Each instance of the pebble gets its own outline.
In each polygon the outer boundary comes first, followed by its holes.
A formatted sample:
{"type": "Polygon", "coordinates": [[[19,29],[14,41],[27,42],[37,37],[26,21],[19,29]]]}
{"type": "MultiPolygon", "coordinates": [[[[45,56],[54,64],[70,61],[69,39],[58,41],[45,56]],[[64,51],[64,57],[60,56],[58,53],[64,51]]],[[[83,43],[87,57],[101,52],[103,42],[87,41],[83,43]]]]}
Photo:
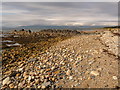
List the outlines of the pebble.
{"type": "Polygon", "coordinates": [[[32,78],[30,75],[28,78],[28,80],[29,82],[32,78]]]}
{"type": "Polygon", "coordinates": [[[14,88],[14,84],[12,82],[9,86],[10,88],[14,88]]]}
{"type": "Polygon", "coordinates": [[[69,79],[72,80],[73,78],[73,76],[70,76],[69,79]]]}
{"type": "Polygon", "coordinates": [[[23,68],[19,68],[18,71],[23,71],[23,68]]]}
{"type": "Polygon", "coordinates": [[[8,77],[3,80],[3,85],[11,83],[10,82],[10,77],[8,77]]]}
{"type": "Polygon", "coordinates": [[[42,83],[41,87],[44,88],[45,88],[51,84],[50,82],[45,82],[43,83],[42,83]]]}
{"type": "Polygon", "coordinates": [[[41,86],[38,86],[38,88],[41,88],[41,86]]]}
{"type": "Polygon", "coordinates": [[[37,79],[35,81],[36,84],[39,84],[39,81],[41,80],[37,79]]]}
{"type": "Polygon", "coordinates": [[[91,74],[95,76],[98,76],[99,74],[99,72],[97,71],[91,71],[90,75],[91,74]]]}
{"type": "Polygon", "coordinates": [[[77,56],[78,61],[79,60],[82,60],[82,56],[80,55],[81,56],[77,56]]]}
{"type": "Polygon", "coordinates": [[[71,71],[69,69],[66,73],[66,75],[70,75],[71,73],[71,71]]]}
{"type": "Polygon", "coordinates": [[[55,66],[54,66],[50,69],[53,70],[55,69],[55,66]]]}
{"type": "Polygon", "coordinates": [[[117,76],[113,76],[113,79],[116,80],[118,79],[117,76]]]}
{"type": "Polygon", "coordinates": [[[92,64],[96,61],[93,60],[88,63],[88,64],[92,64]]]}
{"type": "Polygon", "coordinates": [[[20,73],[19,73],[15,75],[17,76],[16,77],[20,76],[20,73]]]}

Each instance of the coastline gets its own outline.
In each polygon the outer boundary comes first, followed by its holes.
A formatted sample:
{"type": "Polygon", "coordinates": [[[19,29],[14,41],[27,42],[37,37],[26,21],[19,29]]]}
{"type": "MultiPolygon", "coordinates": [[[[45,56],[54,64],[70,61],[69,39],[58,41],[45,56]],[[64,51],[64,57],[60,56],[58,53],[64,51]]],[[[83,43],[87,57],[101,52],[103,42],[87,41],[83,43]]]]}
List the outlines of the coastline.
{"type": "Polygon", "coordinates": [[[54,87],[58,88],[62,87],[65,88],[69,87],[73,88],[106,88],[104,87],[114,88],[119,85],[118,84],[118,56],[119,58],[118,51],[118,45],[119,30],[108,29],[110,30],[102,29],[104,30],[86,31],[80,31],[62,30],[64,31],[58,30],[57,31],[51,30],[45,30],[38,32],[33,32],[19,31],[10,33],[10,34],[14,34],[9,37],[5,38],[2,39],[5,40],[9,40],[14,41],[22,45],[12,48],[8,48],[8,50],[3,51],[2,55],[3,63],[2,69],[3,71],[3,84],[2,88],[10,87],[11,88],[22,88],[26,87],[28,88],[32,87],[37,88],[49,88],[54,87]],[[108,83],[107,78],[110,78],[108,83]],[[94,82],[94,85],[91,83],[90,82],[94,82]],[[105,80],[105,83],[101,83],[99,82],[104,82],[105,80]]]}

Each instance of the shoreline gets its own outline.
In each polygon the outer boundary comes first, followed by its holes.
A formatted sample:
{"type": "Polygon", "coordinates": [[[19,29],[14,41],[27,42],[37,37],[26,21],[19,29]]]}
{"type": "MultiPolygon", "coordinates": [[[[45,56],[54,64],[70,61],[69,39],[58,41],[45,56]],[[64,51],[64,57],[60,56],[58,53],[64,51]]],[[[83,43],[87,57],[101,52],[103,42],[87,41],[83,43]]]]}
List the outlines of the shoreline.
{"type": "MultiPolygon", "coordinates": [[[[108,86],[106,87],[112,88],[116,88],[114,87],[118,86],[117,79],[119,78],[117,74],[118,70],[117,66],[118,60],[118,52],[116,52],[118,49],[118,41],[117,37],[119,36],[119,30],[108,30],[98,31],[100,30],[94,31],[73,31],[69,30],[63,31],[59,30],[57,31],[45,30],[41,31],[43,32],[33,32],[29,33],[24,31],[17,32],[13,32],[13,36],[11,36],[11,39],[18,43],[22,44],[22,46],[9,49],[4,51],[2,56],[3,56],[3,88],[9,87],[10,88],[21,88],[25,87],[30,88],[30,87],[35,88],[60,88],[61,86],[64,88],[70,87],[73,88],[88,88],[105,88],[107,84],[108,86]],[[98,84],[95,86],[89,83],[90,81],[99,83],[99,78],[101,78],[102,82],[106,80],[102,79],[107,77],[111,78],[113,77],[114,78],[109,80],[112,82],[106,82],[106,84],[105,85],[101,83],[100,85],[98,84]],[[112,69],[113,68],[112,72],[108,70],[106,70],[106,66],[104,65],[106,62],[112,66],[108,65],[107,64],[108,68],[112,69]],[[110,72],[115,74],[107,74],[107,72],[110,72]],[[14,37],[15,34],[21,37],[14,37]],[[84,72],[79,75],[78,72],[84,72]],[[76,73],[75,70],[79,70],[76,73]],[[39,39],[44,38],[41,40],[39,39]],[[103,77],[100,76],[103,75],[103,77]],[[69,83],[69,85],[66,84],[69,83]],[[93,79],[96,78],[95,80],[93,79]],[[18,80],[16,81],[13,80],[18,80]],[[10,81],[8,82],[5,81],[10,81]]],[[[10,37],[6,39],[10,39],[10,37]]]]}

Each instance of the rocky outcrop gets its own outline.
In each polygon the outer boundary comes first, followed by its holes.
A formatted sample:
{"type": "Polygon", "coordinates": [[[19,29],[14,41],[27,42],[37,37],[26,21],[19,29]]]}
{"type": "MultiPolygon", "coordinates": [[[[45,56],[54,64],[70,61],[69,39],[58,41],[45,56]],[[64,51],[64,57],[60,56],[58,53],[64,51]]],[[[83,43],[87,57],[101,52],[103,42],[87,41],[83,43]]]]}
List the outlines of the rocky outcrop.
{"type": "Polygon", "coordinates": [[[104,31],[100,38],[100,39],[105,46],[106,46],[106,50],[111,54],[112,54],[116,56],[120,56],[118,50],[119,52],[119,31],[117,30],[113,30],[111,31],[104,31]]]}

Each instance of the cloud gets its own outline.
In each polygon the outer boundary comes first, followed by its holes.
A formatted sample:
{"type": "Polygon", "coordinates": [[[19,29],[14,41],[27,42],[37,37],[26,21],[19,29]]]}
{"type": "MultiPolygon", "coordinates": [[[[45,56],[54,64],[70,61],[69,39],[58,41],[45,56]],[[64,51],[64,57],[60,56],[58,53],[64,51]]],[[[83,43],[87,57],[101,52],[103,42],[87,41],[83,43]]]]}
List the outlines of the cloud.
{"type": "Polygon", "coordinates": [[[119,0],[3,0],[3,2],[119,2],[119,0]]]}
{"type": "Polygon", "coordinates": [[[21,25],[114,25],[116,24],[117,26],[118,16],[118,4],[115,2],[78,2],[18,2],[4,2],[2,7],[3,9],[2,14],[3,12],[3,26],[10,26],[15,27],[21,25]]]}

